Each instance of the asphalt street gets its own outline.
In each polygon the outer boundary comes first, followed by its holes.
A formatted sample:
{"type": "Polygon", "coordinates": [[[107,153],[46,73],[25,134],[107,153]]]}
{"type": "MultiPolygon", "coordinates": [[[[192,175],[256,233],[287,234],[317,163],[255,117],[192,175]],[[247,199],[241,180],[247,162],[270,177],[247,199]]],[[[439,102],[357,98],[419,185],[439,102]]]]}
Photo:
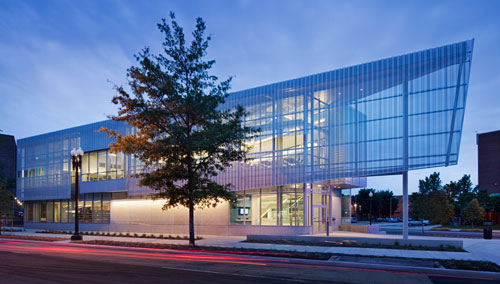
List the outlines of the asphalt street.
{"type": "Polygon", "coordinates": [[[311,261],[243,255],[160,249],[143,249],[42,242],[0,239],[0,283],[497,283],[492,277],[462,277],[447,275],[394,271],[387,269],[376,269],[353,267],[338,267],[311,261]]]}

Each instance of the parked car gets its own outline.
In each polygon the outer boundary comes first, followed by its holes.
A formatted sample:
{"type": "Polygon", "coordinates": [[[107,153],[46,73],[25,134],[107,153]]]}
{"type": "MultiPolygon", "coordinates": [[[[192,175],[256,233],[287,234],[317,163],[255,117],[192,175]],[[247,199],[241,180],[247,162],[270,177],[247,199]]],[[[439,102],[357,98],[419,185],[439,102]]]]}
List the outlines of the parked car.
{"type": "Polygon", "coordinates": [[[400,217],[398,217],[396,218],[397,222],[401,222],[404,220],[400,217]]]}
{"type": "Polygon", "coordinates": [[[412,220],[408,222],[408,225],[411,226],[420,226],[424,225],[425,226],[430,225],[430,224],[429,220],[412,220]]]}
{"type": "Polygon", "coordinates": [[[351,223],[357,223],[357,218],[355,217],[351,217],[351,223]]]}
{"type": "Polygon", "coordinates": [[[387,218],[386,221],[390,223],[394,223],[398,222],[396,218],[387,218]]]}
{"type": "Polygon", "coordinates": [[[376,217],[375,222],[385,222],[385,218],[377,218],[376,217]]]}
{"type": "Polygon", "coordinates": [[[422,224],[423,223],[419,220],[409,220],[408,222],[408,226],[421,226],[422,224]]]}

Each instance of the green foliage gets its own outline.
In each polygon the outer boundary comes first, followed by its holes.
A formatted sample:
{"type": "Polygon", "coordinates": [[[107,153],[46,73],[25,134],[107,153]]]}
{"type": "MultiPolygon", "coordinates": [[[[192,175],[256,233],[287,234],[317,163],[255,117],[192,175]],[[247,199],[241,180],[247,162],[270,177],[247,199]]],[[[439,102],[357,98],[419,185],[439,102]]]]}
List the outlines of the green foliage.
{"type": "Polygon", "coordinates": [[[357,195],[352,197],[352,202],[357,204],[356,205],[357,214],[358,213],[362,219],[369,219],[370,205],[370,200],[369,193],[372,192],[373,193],[372,202],[372,210],[373,218],[382,217],[388,217],[396,211],[398,206],[398,199],[394,197],[393,192],[389,190],[385,190],[377,191],[373,189],[360,189],[357,195]],[[391,201],[392,203],[392,212],[388,212],[391,210],[391,201]]]}
{"type": "Polygon", "coordinates": [[[453,203],[450,197],[454,191],[454,185],[441,187],[441,181],[438,173],[435,172],[425,179],[419,181],[419,192],[413,193],[409,198],[411,205],[409,214],[413,220],[429,220],[430,223],[435,224],[441,224],[445,225],[449,223],[451,219],[455,215],[455,211],[453,203]]]}
{"type": "Polygon", "coordinates": [[[477,199],[475,198],[474,197],[464,209],[462,213],[462,217],[469,223],[474,227],[474,224],[480,224],[484,219],[485,210],[480,205],[477,199]]]}
{"type": "Polygon", "coordinates": [[[494,196],[493,196],[489,199],[487,208],[496,212],[500,212],[500,196],[498,195],[494,196]]]}
{"type": "Polygon", "coordinates": [[[112,130],[102,129],[118,141],[111,145],[112,151],[122,151],[128,154],[134,154],[145,163],[145,170],[135,176],[140,177],[139,184],[156,190],[155,198],[166,198],[164,209],[181,205],[189,208],[190,237],[194,246],[194,207],[201,207],[215,206],[223,200],[235,200],[228,184],[217,184],[213,178],[233,162],[245,159],[248,148],[243,142],[253,137],[259,130],[243,126],[243,119],[247,114],[241,105],[232,110],[220,110],[228,95],[231,78],[221,82],[208,72],[216,61],[204,59],[210,38],[204,36],[205,24],[201,18],[197,18],[192,43],[187,47],[183,30],[175,20],[175,16],[172,12],[170,25],[164,20],[157,26],[164,36],[163,48],[164,54],[152,55],[147,47],[135,57],[140,66],[128,68],[130,92],[121,87],[116,87],[118,95],[113,98],[113,103],[120,105],[118,115],[110,117],[117,121],[124,121],[138,129],[136,133],[123,136],[112,130]]]}
{"type": "Polygon", "coordinates": [[[437,191],[441,190],[441,180],[439,176],[440,174],[437,172],[435,172],[428,177],[427,178],[426,176],[424,180],[419,180],[419,192],[423,194],[427,194],[430,192],[437,191]]]}

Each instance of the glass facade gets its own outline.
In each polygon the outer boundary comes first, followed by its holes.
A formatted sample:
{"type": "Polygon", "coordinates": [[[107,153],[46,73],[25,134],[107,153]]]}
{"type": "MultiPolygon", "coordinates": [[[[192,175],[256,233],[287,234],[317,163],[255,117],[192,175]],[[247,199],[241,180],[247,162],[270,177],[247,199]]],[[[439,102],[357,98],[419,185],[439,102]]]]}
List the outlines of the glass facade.
{"type": "Polygon", "coordinates": [[[250,114],[245,121],[245,125],[259,127],[262,131],[259,137],[247,142],[252,148],[249,163],[238,163],[217,177],[218,182],[232,184],[239,190],[280,186],[305,182],[327,181],[341,178],[362,177],[400,173],[408,170],[453,165],[457,163],[471,62],[473,46],[473,40],[463,42],[296,79],[238,92],[231,94],[224,107],[231,109],[238,105],[243,105],[250,114]]]}

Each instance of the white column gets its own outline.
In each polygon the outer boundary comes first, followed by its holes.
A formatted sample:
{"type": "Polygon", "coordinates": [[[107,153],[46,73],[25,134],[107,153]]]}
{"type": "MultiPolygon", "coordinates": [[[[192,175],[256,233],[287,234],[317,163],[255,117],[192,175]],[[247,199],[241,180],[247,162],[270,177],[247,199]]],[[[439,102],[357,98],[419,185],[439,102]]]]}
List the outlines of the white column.
{"type": "Polygon", "coordinates": [[[402,174],[403,178],[403,226],[402,230],[403,235],[403,239],[408,239],[408,161],[409,153],[408,138],[409,134],[408,113],[409,104],[408,99],[408,70],[406,67],[403,71],[403,134],[403,170],[402,174]]]}

